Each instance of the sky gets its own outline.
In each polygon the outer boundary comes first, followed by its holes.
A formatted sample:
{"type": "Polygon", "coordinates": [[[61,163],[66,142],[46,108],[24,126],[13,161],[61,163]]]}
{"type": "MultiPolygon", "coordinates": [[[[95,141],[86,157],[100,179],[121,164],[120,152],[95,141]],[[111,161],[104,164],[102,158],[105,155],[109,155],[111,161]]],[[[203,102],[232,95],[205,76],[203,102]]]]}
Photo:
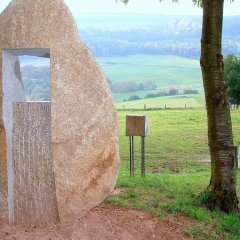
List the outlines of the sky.
{"type": "MultiPolygon", "coordinates": [[[[65,0],[66,4],[69,6],[70,10],[74,13],[78,12],[99,13],[135,13],[158,14],[185,15],[201,15],[203,10],[193,5],[191,0],[179,0],[179,3],[172,3],[171,0],[165,0],[160,3],[159,4],[159,0],[130,0],[129,4],[125,6],[120,0],[116,1],[117,0],[65,0]]],[[[224,14],[225,16],[232,15],[240,15],[240,0],[236,0],[230,4],[229,1],[225,1],[225,5],[224,14]]],[[[10,0],[0,0],[0,12],[12,1],[10,0]]]]}

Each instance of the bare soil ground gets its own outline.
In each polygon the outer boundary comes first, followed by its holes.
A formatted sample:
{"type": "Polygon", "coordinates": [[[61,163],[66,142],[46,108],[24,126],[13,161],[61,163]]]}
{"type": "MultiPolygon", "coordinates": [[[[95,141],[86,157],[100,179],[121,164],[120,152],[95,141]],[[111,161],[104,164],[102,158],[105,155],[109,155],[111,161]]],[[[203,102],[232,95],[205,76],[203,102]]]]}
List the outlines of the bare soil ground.
{"type": "Polygon", "coordinates": [[[88,215],[81,219],[73,220],[68,222],[55,225],[41,226],[11,226],[0,222],[0,239],[3,240],[76,240],[154,240],[159,239],[175,240],[191,239],[184,235],[182,231],[188,227],[188,225],[193,224],[180,215],[178,220],[166,221],[161,222],[154,218],[150,215],[139,210],[129,209],[117,206],[102,205],[90,211],[88,215]]]}

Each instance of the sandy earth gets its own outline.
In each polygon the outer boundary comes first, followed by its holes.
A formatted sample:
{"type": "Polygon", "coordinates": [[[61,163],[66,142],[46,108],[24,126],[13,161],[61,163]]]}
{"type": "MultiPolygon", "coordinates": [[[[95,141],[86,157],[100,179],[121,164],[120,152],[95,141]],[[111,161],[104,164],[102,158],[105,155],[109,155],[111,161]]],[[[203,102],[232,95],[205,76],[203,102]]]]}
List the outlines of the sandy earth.
{"type": "Polygon", "coordinates": [[[176,221],[165,221],[161,222],[155,219],[148,214],[140,211],[116,206],[102,205],[94,209],[85,217],[79,220],[76,220],[65,223],[55,225],[43,226],[42,227],[36,226],[27,227],[25,226],[10,226],[6,224],[0,223],[0,239],[3,240],[36,240],[103,240],[144,240],[167,239],[171,240],[175,239],[177,240],[190,239],[181,232],[182,227],[185,223],[183,218],[176,221]]]}

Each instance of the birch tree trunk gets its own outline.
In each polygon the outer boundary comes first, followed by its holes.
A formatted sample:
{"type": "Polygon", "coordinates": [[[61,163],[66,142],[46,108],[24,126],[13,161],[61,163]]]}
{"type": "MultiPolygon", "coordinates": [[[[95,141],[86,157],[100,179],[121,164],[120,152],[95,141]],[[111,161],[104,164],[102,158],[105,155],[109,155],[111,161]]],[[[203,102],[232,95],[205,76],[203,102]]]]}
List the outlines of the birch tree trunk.
{"type": "Polygon", "coordinates": [[[231,119],[226,86],[224,78],[224,67],[222,53],[221,49],[222,37],[223,11],[224,0],[203,0],[203,26],[201,44],[201,64],[204,86],[207,109],[208,123],[208,135],[211,160],[211,179],[208,191],[209,191],[208,206],[212,209],[219,209],[228,213],[238,209],[238,201],[236,193],[236,176],[235,155],[233,139],[231,119]]]}

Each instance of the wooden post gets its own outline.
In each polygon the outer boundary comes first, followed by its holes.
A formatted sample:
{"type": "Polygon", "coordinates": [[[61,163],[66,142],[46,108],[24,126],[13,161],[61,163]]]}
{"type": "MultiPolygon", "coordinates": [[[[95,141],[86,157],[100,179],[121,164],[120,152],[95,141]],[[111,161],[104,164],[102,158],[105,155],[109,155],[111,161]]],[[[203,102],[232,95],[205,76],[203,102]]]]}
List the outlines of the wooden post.
{"type": "Polygon", "coordinates": [[[129,137],[130,141],[130,176],[133,177],[134,177],[134,137],[132,136],[129,137]]]}
{"type": "Polygon", "coordinates": [[[141,176],[144,177],[145,177],[145,137],[141,137],[141,176]]]}
{"type": "Polygon", "coordinates": [[[235,146],[235,154],[236,168],[240,168],[240,163],[239,165],[240,159],[240,155],[239,146],[235,146]]]}

